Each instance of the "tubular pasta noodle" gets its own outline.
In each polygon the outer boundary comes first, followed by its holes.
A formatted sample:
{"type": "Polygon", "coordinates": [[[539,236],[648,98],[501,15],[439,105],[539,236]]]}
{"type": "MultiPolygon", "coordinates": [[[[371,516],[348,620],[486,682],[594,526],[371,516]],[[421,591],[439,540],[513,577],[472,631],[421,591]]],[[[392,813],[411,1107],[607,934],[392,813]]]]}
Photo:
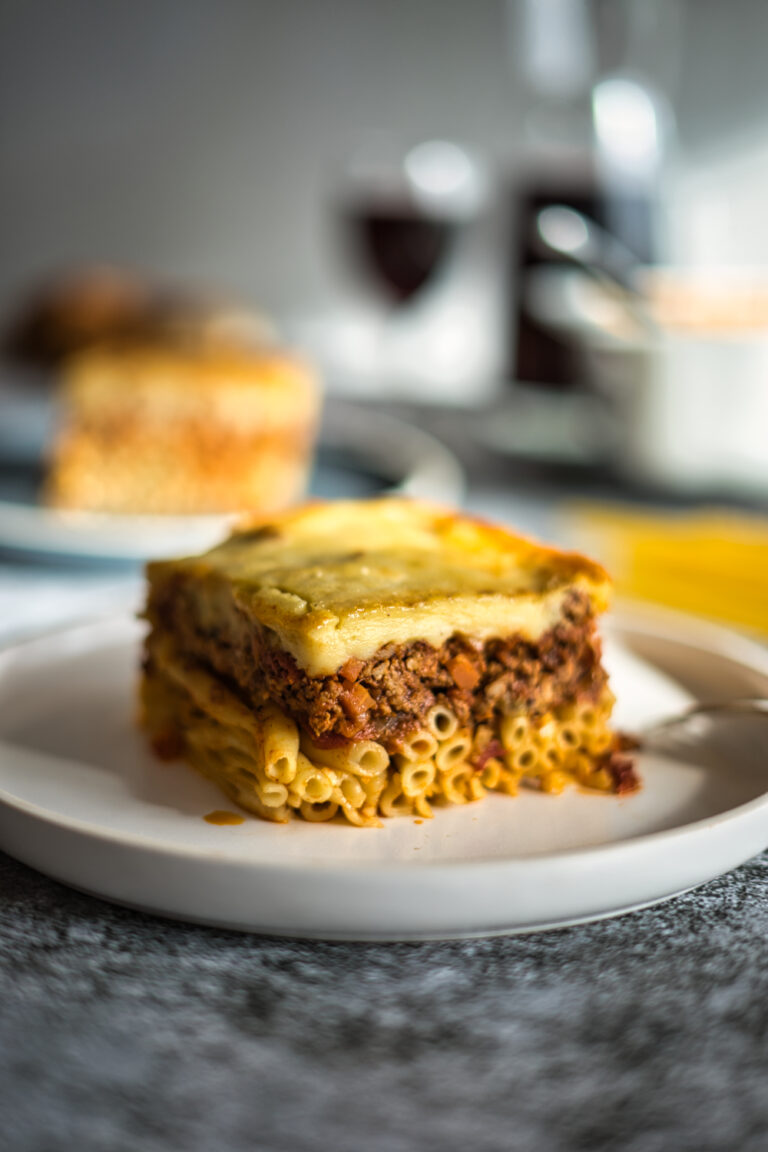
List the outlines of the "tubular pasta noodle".
{"type": "Polygon", "coordinates": [[[299,809],[301,816],[306,820],[312,822],[324,822],[332,819],[338,813],[338,804],[332,801],[329,801],[322,804],[316,804],[306,801],[301,801],[299,809]]]}
{"type": "Polygon", "coordinates": [[[446,771],[454,765],[465,761],[471,747],[471,740],[468,732],[458,732],[446,739],[441,743],[435,756],[436,767],[441,771],[446,771]]]}
{"type": "Polygon", "coordinates": [[[300,740],[301,751],[315,764],[342,771],[351,772],[359,776],[373,776],[385,771],[389,764],[389,755],[382,745],[373,741],[359,741],[351,743],[343,748],[328,749],[317,746],[309,737],[302,733],[300,740]]]}
{"type": "Polygon", "coordinates": [[[452,710],[445,705],[439,703],[432,706],[428,711],[425,718],[425,728],[440,742],[454,735],[458,728],[458,720],[452,710]]]}
{"type": "Polygon", "coordinates": [[[470,774],[467,784],[468,796],[469,801],[476,801],[482,799],[486,792],[486,790],[477,774],[470,774]]]}
{"type": "Polygon", "coordinates": [[[398,754],[406,761],[425,761],[434,756],[438,746],[438,741],[435,735],[427,729],[418,731],[403,739],[398,747],[398,754]]]}
{"type": "Polygon", "coordinates": [[[544,772],[541,777],[541,788],[545,793],[558,794],[562,792],[570,781],[570,775],[562,771],[555,770],[544,772]]]}
{"type": "Polygon", "coordinates": [[[354,771],[360,775],[374,775],[386,770],[389,764],[389,755],[384,747],[377,742],[365,740],[352,743],[349,752],[349,758],[354,767],[354,771]]]}
{"type": "Polygon", "coordinates": [[[338,788],[344,803],[356,809],[362,808],[365,804],[367,799],[365,790],[359,780],[351,775],[347,775],[341,778],[338,788]]]}
{"type": "Polygon", "coordinates": [[[500,773],[499,781],[496,786],[498,790],[504,791],[507,795],[514,796],[518,794],[520,776],[506,768],[501,768],[500,773]]]}
{"type": "Polygon", "coordinates": [[[279,709],[273,705],[268,705],[263,714],[262,731],[264,770],[267,777],[282,784],[288,784],[294,779],[297,769],[297,760],[299,749],[299,736],[296,724],[279,709]]]}
{"type": "Polygon", "coordinates": [[[220,758],[206,750],[203,745],[194,745],[188,760],[200,773],[212,781],[227,795],[242,807],[267,820],[283,823],[290,819],[290,811],[287,805],[274,806],[270,807],[264,804],[252,779],[243,780],[242,774],[233,775],[222,768],[220,758]]]}
{"type": "MultiPolygon", "coordinates": [[[[171,646],[162,643],[159,654],[163,668],[204,711],[214,708],[216,718],[203,725],[192,726],[187,734],[192,740],[212,748],[217,746],[224,749],[236,748],[252,758],[278,786],[288,783],[295,777],[298,748],[298,732],[295,723],[271,703],[255,712],[245,707],[237,697],[202,669],[175,658],[171,646]]],[[[275,809],[283,806],[288,795],[285,789],[274,791],[263,786],[261,799],[266,808],[275,809]]]]}
{"type": "Polygon", "coordinates": [[[530,730],[530,722],[528,718],[520,714],[513,714],[502,717],[500,725],[500,736],[501,742],[507,752],[514,752],[519,745],[528,738],[530,730]]]}
{"type": "Polygon", "coordinates": [[[526,742],[518,745],[515,750],[507,754],[506,760],[511,769],[521,775],[531,775],[539,765],[540,761],[538,750],[534,744],[526,742]]]}
{"type": "Polygon", "coordinates": [[[500,784],[502,776],[502,767],[498,760],[492,759],[487,761],[479,776],[480,781],[486,789],[495,790],[500,784]]]}
{"type": "Polygon", "coordinates": [[[379,800],[379,810],[386,816],[398,816],[412,814],[413,806],[411,802],[402,792],[400,773],[394,772],[379,800]]]}
{"type": "Polygon", "coordinates": [[[592,758],[587,753],[579,753],[575,763],[575,773],[580,782],[589,787],[608,792],[611,788],[611,776],[605,768],[596,766],[592,758]]]}
{"type": "Polygon", "coordinates": [[[464,762],[459,762],[454,766],[439,772],[439,780],[443,794],[448,801],[453,804],[465,804],[467,800],[464,790],[470,775],[470,770],[464,762]]]}
{"type": "Polygon", "coordinates": [[[583,741],[589,752],[594,756],[598,757],[608,752],[613,744],[613,737],[610,731],[603,727],[595,730],[587,732],[583,741]]]}
{"type": "Polygon", "coordinates": [[[282,784],[271,781],[257,784],[257,790],[261,800],[264,805],[269,808],[275,808],[284,806],[288,798],[288,789],[282,784]]]}
{"type": "Polygon", "coordinates": [[[603,791],[610,791],[612,787],[612,781],[609,772],[604,768],[599,768],[593,772],[590,778],[590,786],[591,786],[603,791]]]}
{"type": "Polygon", "coordinates": [[[362,827],[377,827],[381,826],[375,812],[367,808],[359,808],[351,804],[341,796],[340,805],[347,821],[354,825],[362,827]]]}
{"type": "Polygon", "coordinates": [[[334,785],[328,774],[320,767],[316,766],[299,752],[296,775],[291,783],[290,791],[298,796],[301,801],[307,801],[321,804],[330,800],[334,791],[334,785]]]}
{"type": "Polygon", "coordinates": [[[235,788],[230,788],[221,780],[215,780],[219,787],[245,809],[255,813],[264,819],[278,823],[287,823],[291,818],[291,811],[287,804],[279,807],[269,807],[264,805],[258,796],[248,794],[244,795],[235,788]]]}
{"type": "Polygon", "coordinates": [[[387,785],[388,778],[386,773],[382,773],[377,776],[363,777],[358,778],[366,794],[366,799],[368,804],[376,805],[381,794],[387,785]]]}
{"type": "Polygon", "coordinates": [[[564,755],[572,752],[579,747],[580,740],[575,722],[572,721],[559,725],[556,738],[556,745],[564,755]]]}
{"type": "Polygon", "coordinates": [[[581,705],[577,703],[576,710],[575,719],[579,727],[584,730],[590,730],[595,728],[599,724],[598,711],[592,704],[581,705]]]}
{"type": "Polygon", "coordinates": [[[548,769],[558,769],[562,767],[562,757],[559,749],[555,746],[550,746],[543,751],[543,759],[548,769]]]}
{"type": "Polygon", "coordinates": [[[413,802],[413,806],[416,813],[423,818],[432,819],[434,814],[427,798],[423,795],[416,797],[413,802]]]}
{"type": "Polygon", "coordinates": [[[434,781],[436,773],[436,765],[432,759],[420,762],[406,764],[400,771],[402,791],[410,800],[424,794],[434,781]]]}

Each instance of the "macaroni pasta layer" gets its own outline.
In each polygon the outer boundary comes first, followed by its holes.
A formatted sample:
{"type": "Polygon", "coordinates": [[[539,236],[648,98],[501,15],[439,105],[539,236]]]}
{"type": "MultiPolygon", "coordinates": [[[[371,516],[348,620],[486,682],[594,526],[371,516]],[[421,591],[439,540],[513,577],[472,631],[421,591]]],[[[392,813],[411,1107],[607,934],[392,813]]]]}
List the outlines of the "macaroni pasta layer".
{"type": "Polygon", "coordinates": [[[433,802],[466,803],[496,789],[513,795],[522,781],[556,793],[571,781],[603,791],[628,792],[639,786],[632,764],[609,724],[613,700],[602,665],[595,618],[607,603],[608,579],[600,567],[577,555],[544,548],[507,531],[432,505],[391,498],[309,505],[270,521],[246,524],[226,542],[205,556],[150,565],[146,614],[151,626],[146,646],[142,687],[142,718],[159,756],[182,756],[245,808],[271,820],[327,820],[339,814],[355,825],[375,825],[381,815],[431,815],[433,802]]]}

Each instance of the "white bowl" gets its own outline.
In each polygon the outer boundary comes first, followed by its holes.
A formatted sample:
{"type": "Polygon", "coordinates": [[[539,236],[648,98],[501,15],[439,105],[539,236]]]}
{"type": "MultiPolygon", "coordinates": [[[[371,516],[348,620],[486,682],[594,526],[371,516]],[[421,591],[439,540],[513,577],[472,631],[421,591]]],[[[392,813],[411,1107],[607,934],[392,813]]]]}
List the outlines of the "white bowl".
{"type": "Polygon", "coordinates": [[[609,400],[617,417],[614,457],[617,468],[629,478],[688,492],[720,491],[753,496],[768,492],[768,278],[748,269],[731,269],[703,280],[689,271],[666,268],[640,270],[637,284],[646,288],[650,314],[675,322],[642,329],[616,298],[579,270],[547,269],[533,277],[527,299],[533,312],[543,322],[575,341],[582,353],[587,374],[596,389],[609,400]]]}

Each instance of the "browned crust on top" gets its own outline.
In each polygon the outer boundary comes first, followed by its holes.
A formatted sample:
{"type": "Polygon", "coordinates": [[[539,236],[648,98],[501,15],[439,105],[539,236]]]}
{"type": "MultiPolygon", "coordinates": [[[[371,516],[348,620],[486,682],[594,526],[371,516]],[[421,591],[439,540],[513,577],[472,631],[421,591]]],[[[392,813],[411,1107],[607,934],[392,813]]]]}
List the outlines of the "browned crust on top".
{"type": "MultiPolygon", "coordinates": [[[[534,538],[522,535],[477,515],[457,511],[450,507],[400,496],[399,502],[409,504],[429,514],[436,535],[448,538],[453,530],[471,526],[478,530],[480,541],[473,541],[473,548],[480,544],[489,551],[513,555],[521,561],[547,574],[547,579],[541,591],[571,583],[579,579],[593,586],[593,592],[599,591],[606,600],[610,584],[610,578],[606,570],[594,560],[576,551],[564,551],[559,548],[543,544],[534,538]]],[[[291,526],[328,502],[320,498],[310,498],[293,508],[282,513],[278,519],[258,512],[244,516],[235,527],[233,537],[247,536],[266,528],[274,536],[290,536],[291,526]]],[[[378,504],[391,504],[393,497],[382,497],[367,501],[371,516],[375,516],[378,504]]],[[[597,610],[603,610],[605,604],[600,604],[597,610]]]]}

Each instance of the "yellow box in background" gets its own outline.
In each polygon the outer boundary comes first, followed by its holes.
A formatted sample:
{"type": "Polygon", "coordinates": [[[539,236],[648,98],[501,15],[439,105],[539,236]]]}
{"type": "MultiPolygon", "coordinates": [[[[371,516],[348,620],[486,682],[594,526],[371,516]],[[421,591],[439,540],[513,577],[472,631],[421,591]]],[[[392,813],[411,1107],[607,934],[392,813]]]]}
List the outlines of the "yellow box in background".
{"type": "Polygon", "coordinates": [[[566,508],[566,536],[603,563],[611,573],[618,595],[647,601],[733,624],[768,636],[768,517],[718,508],[664,512],[657,509],[628,508],[620,505],[579,503],[566,508]]]}

